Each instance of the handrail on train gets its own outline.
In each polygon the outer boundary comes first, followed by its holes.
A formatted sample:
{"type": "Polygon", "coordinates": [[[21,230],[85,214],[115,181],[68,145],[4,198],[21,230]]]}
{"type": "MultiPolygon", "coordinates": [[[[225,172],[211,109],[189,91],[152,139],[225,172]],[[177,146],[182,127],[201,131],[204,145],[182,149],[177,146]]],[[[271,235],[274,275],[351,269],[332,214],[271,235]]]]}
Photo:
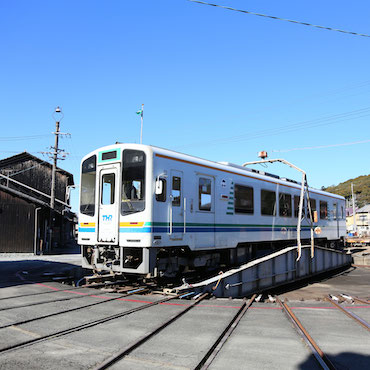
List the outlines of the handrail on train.
{"type": "Polygon", "coordinates": [[[309,199],[309,193],[308,188],[307,177],[306,172],[301,169],[293,164],[289,162],[284,159],[279,158],[277,159],[265,159],[257,161],[246,162],[242,164],[243,168],[249,165],[258,164],[279,162],[285,164],[294,169],[302,173],[302,178],[300,196],[299,208],[297,230],[297,249],[298,255],[296,261],[298,261],[301,257],[301,226],[303,210],[303,202],[305,194],[307,198],[308,212],[310,216],[311,230],[311,258],[315,257],[314,256],[314,239],[313,222],[310,202],[309,199]]]}

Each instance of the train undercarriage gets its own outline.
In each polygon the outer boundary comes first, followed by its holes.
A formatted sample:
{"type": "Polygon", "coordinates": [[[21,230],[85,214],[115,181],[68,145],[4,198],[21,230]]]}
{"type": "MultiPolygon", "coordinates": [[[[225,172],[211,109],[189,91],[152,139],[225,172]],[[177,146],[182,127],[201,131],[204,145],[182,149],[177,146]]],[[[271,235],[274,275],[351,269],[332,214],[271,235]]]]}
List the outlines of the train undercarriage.
{"type": "MultiPolygon", "coordinates": [[[[184,274],[197,273],[208,274],[214,272],[225,271],[270,254],[288,247],[292,247],[296,245],[296,240],[286,240],[282,241],[249,243],[240,243],[236,248],[214,249],[210,251],[205,250],[196,252],[192,251],[186,246],[173,247],[149,248],[106,246],[82,246],[82,253],[84,262],[83,267],[92,269],[96,272],[100,273],[104,271],[119,272],[123,272],[128,275],[138,275],[142,277],[153,278],[182,278],[184,274]],[[149,273],[139,274],[139,267],[148,259],[148,267],[149,273]]],[[[328,240],[323,238],[315,240],[315,245],[327,248],[339,250],[344,248],[344,242],[342,239],[338,240],[328,240]]],[[[302,244],[310,244],[310,240],[302,240],[302,244]]]]}

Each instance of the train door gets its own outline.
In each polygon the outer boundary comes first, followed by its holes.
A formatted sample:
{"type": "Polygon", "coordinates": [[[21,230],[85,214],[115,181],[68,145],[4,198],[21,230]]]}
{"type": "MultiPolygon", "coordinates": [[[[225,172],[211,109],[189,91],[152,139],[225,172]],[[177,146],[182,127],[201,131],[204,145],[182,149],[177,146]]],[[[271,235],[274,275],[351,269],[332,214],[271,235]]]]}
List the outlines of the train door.
{"type": "Polygon", "coordinates": [[[197,204],[195,205],[196,215],[195,217],[198,231],[195,234],[195,243],[197,247],[215,247],[215,182],[213,177],[201,174],[197,175],[197,204]]]}
{"type": "Polygon", "coordinates": [[[184,235],[185,224],[184,219],[184,205],[186,208],[186,201],[183,196],[183,174],[181,171],[171,170],[171,189],[170,198],[169,221],[169,235],[172,240],[182,240],[184,235]]]}
{"type": "Polygon", "coordinates": [[[107,169],[101,169],[99,176],[100,189],[99,204],[99,212],[98,235],[98,242],[101,242],[113,244],[118,244],[119,218],[119,165],[116,165],[107,169]]]}

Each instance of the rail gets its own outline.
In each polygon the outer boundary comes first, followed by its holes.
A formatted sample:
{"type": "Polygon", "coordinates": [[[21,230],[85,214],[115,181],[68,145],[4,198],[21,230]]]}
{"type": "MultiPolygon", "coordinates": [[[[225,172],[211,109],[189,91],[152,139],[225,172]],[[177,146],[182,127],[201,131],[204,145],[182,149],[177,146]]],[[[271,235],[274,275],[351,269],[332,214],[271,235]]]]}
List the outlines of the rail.
{"type": "MultiPolygon", "coordinates": [[[[140,288],[130,291],[129,291],[125,294],[117,296],[113,298],[106,299],[106,300],[85,305],[70,309],[59,311],[55,313],[48,314],[34,318],[20,321],[0,326],[0,330],[1,329],[14,326],[21,325],[32,322],[37,321],[42,319],[59,315],[72,312],[86,308],[88,308],[94,306],[121,299],[128,296],[135,294],[140,294],[144,293],[148,291],[149,290],[144,288],[140,288]]],[[[86,298],[86,295],[81,296],[86,298]]],[[[54,302],[56,301],[52,301],[50,303],[54,302]]]]}
{"type": "Polygon", "coordinates": [[[66,335],[85,329],[111,321],[128,315],[142,310],[168,301],[173,299],[178,298],[184,294],[177,295],[162,299],[142,305],[138,307],[124,311],[120,313],[111,315],[103,318],[95,320],[76,326],[46,335],[28,340],[0,349],[0,353],[5,353],[14,350],[23,348],[28,346],[57,338],[66,335]]]}
{"type": "Polygon", "coordinates": [[[335,307],[342,312],[352,319],[360,325],[369,331],[370,331],[370,327],[369,323],[368,323],[360,317],[348,309],[341,306],[332,299],[330,297],[326,297],[325,300],[329,302],[335,307]]]}
{"type": "Polygon", "coordinates": [[[96,367],[95,370],[101,370],[106,369],[117,362],[124,357],[130,353],[135,349],[144,343],[157,334],[176,320],[182,316],[208,296],[208,292],[202,295],[189,305],[179,312],[170,317],[170,318],[149,333],[140,338],[133,343],[129,345],[96,367]]]}
{"type": "Polygon", "coordinates": [[[221,350],[224,345],[233,332],[236,327],[256,298],[256,295],[253,295],[248,302],[244,301],[237,313],[232,319],[222,333],[216,340],[210,349],[195,368],[195,370],[201,370],[199,369],[206,370],[210,366],[214,359],[221,350]]]}
{"type": "Polygon", "coordinates": [[[298,332],[307,344],[311,350],[315,358],[319,363],[323,369],[335,370],[334,366],[329,359],[321,349],[303,326],[297,317],[286,303],[281,301],[278,297],[275,297],[277,302],[281,307],[286,315],[291,321],[298,332]]]}

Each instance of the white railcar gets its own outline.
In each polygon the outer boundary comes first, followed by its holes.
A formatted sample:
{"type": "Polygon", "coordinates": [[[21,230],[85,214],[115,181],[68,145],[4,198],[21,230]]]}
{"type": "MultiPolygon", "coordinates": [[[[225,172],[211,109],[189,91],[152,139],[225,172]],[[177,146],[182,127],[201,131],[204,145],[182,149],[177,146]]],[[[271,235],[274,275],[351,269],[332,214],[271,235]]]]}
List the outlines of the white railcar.
{"type": "MultiPolygon", "coordinates": [[[[83,158],[81,168],[81,185],[78,241],[82,248],[83,266],[87,268],[151,276],[172,276],[187,270],[214,268],[224,265],[236,265],[279,248],[296,245],[298,208],[301,185],[294,181],[229,163],[218,163],[156,147],[136,144],[117,144],[98,149],[83,158]]],[[[311,208],[319,215],[315,228],[322,231],[315,237],[315,244],[335,247],[345,235],[344,197],[309,188],[311,208]]],[[[311,225],[307,218],[302,221],[301,239],[309,241],[311,225]]]]}

